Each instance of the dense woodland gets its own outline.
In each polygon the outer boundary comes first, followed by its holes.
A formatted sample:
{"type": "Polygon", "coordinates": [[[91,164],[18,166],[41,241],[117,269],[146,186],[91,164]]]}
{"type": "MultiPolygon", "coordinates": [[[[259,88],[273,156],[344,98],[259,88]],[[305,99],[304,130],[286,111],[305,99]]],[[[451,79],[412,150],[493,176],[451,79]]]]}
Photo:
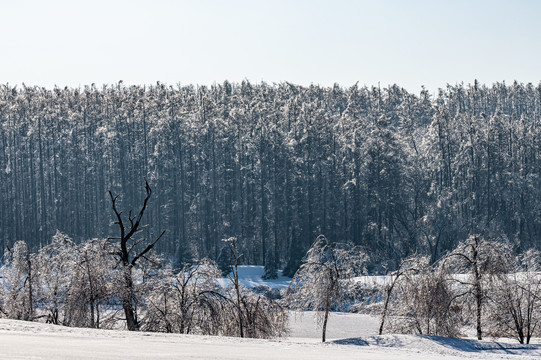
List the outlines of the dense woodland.
{"type": "Polygon", "coordinates": [[[49,243],[58,229],[78,242],[117,235],[108,191],[121,196],[117,199],[122,209],[135,208],[143,201],[145,178],[154,191],[143,222],[150,225],[143,230],[150,240],[167,230],[155,248],[176,265],[192,258],[220,258],[224,238],[237,237],[243,263],[265,264],[269,270],[282,266],[291,276],[319,233],[332,240],[361,245],[372,258],[370,273],[396,267],[401,259],[413,253],[427,254],[434,261],[472,234],[510,241],[516,252],[539,246],[541,231],[541,136],[541,85],[496,83],[491,88],[480,84],[449,86],[433,95],[423,89],[418,96],[396,86],[387,88],[298,86],[291,84],[243,83],[206,86],[125,86],[121,83],[109,86],[72,89],[1,86],[0,95],[0,241],[3,249],[22,239],[35,251],[49,243]]]}

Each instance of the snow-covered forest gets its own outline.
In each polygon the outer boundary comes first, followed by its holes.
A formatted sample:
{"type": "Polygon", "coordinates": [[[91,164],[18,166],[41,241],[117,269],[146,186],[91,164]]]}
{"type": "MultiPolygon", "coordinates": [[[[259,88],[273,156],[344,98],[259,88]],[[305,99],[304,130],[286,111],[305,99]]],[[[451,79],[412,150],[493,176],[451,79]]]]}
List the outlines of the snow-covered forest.
{"type": "Polygon", "coordinates": [[[541,229],[539,194],[541,187],[541,85],[497,83],[490,87],[480,84],[448,86],[434,95],[422,90],[418,96],[396,86],[386,88],[298,86],[288,83],[255,85],[246,81],[205,86],[124,86],[122,82],[111,86],[55,89],[3,85],[0,91],[0,237],[3,249],[22,239],[35,251],[49,243],[58,229],[78,242],[116,235],[108,190],[120,195],[122,209],[137,208],[143,199],[145,178],[155,190],[145,215],[147,238],[156,238],[163,230],[167,231],[156,245],[158,252],[177,265],[190,258],[219,258],[225,238],[236,237],[245,263],[266,265],[268,269],[285,268],[285,273],[292,276],[316,235],[325,234],[329,239],[363,246],[371,258],[370,273],[396,268],[401,259],[413,253],[428,254],[433,262],[471,234],[508,240],[518,251],[538,246],[541,229]]]}

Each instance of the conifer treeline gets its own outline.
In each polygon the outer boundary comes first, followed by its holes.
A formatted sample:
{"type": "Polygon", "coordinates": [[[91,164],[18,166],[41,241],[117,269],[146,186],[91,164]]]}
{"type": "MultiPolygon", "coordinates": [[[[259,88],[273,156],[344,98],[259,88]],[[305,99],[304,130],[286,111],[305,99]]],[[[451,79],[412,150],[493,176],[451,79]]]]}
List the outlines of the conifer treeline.
{"type": "Polygon", "coordinates": [[[0,234],[3,247],[22,239],[35,249],[49,242],[57,229],[79,240],[114,235],[113,216],[107,190],[121,194],[122,209],[134,208],[142,200],[145,177],[155,190],[144,220],[149,238],[167,230],[157,249],[176,262],[191,256],[218,258],[225,238],[238,237],[244,262],[286,267],[291,272],[319,233],[334,241],[347,241],[365,246],[376,264],[382,260],[395,264],[401,258],[414,252],[429,254],[434,260],[472,234],[509,239],[519,250],[538,246],[541,233],[541,136],[541,86],[498,83],[492,86],[448,86],[433,97],[425,90],[418,97],[396,86],[383,89],[354,86],[350,88],[312,86],[253,84],[245,81],[239,84],[228,83],[208,87],[155,85],[148,87],[118,85],[72,89],[3,86],[0,90],[0,234]]]}

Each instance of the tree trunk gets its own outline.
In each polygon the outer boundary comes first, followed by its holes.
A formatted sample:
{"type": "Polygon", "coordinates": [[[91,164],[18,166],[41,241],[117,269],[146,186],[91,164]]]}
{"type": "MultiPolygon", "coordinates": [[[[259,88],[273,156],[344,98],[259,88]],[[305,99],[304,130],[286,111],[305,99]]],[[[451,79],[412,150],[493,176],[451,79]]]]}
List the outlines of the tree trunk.
{"type": "Polygon", "coordinates": [[[330,297],[327,299],[325,311],[323,324],[322,329],[322,342],[325,342],[326,340],[326,330],[328,319],[330,308],[330,297]]]}
{"type": "Polygon", "coordinates": [[[476,304],[476,324],[477,336],[478,340],[482,340],[482,329],[481,325],[482,305],[482,297],[483,297],[481,285],[481,281],[478,260],[478,251],[479,245],[477,236],[474,238],[475,244],[473,250],[473,256],[472,267],[474,274],[474,288],[476,304]]]}
{"type": "Polygon", "coordinates": [[[127,323],[128,331],[139,331],[139,325],[136,316],[132,301],[133,297],[133,283],[131,270],[131,266],[129,265],[125,265],[124,272],[124,277],[125,285],[122,301],[127,323]]]}
{"type": "Polygon", "coordinates": [[[28,271],[28,300],[29,304],[27,317],[25,320],[33,321],[34,314],[33,303],[34,299],[33,298],[33,289],[32,285],[33,281],[32,269],[32,265],[30,257],[30,250],[27,246],[26,251],[27,251],[26,256],[28,271]]]}
{"type": "Polygon", "coordinates": [[[123,302],[123,308],[125,313],[127,324],[128,330],[131,331],[138,331],[139,329],[139,325],[136,320],[135,315],[135,314],[131,301],[124,299],[123,302]]]}
{"type": "Polygon", "coordinates": [[[394,288],[394,281],[386,290],[386,297],[384,303],[384,309],[383,307],[380,323],[379,332],[378,330],[378,335],[382,335],[383,333],[384,324],[385,322],[389,303],[393,288],[394,288]]]}
{"type": "Polygon", "coordinates": [[[326,338],[326,331],[327,323],[331,305],[331,300],[332,300],[335,282],[337,282],[339,278],[334,278],[333,274],[333,270],[329,267],[329,279],[331,283],[331,286],[328,293],[326,298],[325,311],[323,324],[322,329],[322,342],[325,342],[326,338]]]}

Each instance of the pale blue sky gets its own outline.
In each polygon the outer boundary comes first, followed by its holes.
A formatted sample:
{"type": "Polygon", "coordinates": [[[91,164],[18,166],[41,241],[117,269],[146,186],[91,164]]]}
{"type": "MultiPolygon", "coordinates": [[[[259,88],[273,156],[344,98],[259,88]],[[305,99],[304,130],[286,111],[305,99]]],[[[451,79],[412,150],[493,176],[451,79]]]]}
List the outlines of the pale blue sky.
{"type": "Polygon", "coordinates": [[[0,83],[36,85],[49,87],[112,83],[122,79],[126,84],[148,84],[160,81],[169,84],[210,84],[227,79],[231,81],[278,82],[286,80],[294,83],[350,86],[356,82],[369,85],[396,83],[417,93],[423,84],[430,90],[459,82],[471,83],[476,78],[487,84],[502,80],[539,83],[541,76],[541,1],[499,0],[440,0],[350,1],[295,0],[151,1],[129,0],[57,1],[0,0],[0,83]]]}

